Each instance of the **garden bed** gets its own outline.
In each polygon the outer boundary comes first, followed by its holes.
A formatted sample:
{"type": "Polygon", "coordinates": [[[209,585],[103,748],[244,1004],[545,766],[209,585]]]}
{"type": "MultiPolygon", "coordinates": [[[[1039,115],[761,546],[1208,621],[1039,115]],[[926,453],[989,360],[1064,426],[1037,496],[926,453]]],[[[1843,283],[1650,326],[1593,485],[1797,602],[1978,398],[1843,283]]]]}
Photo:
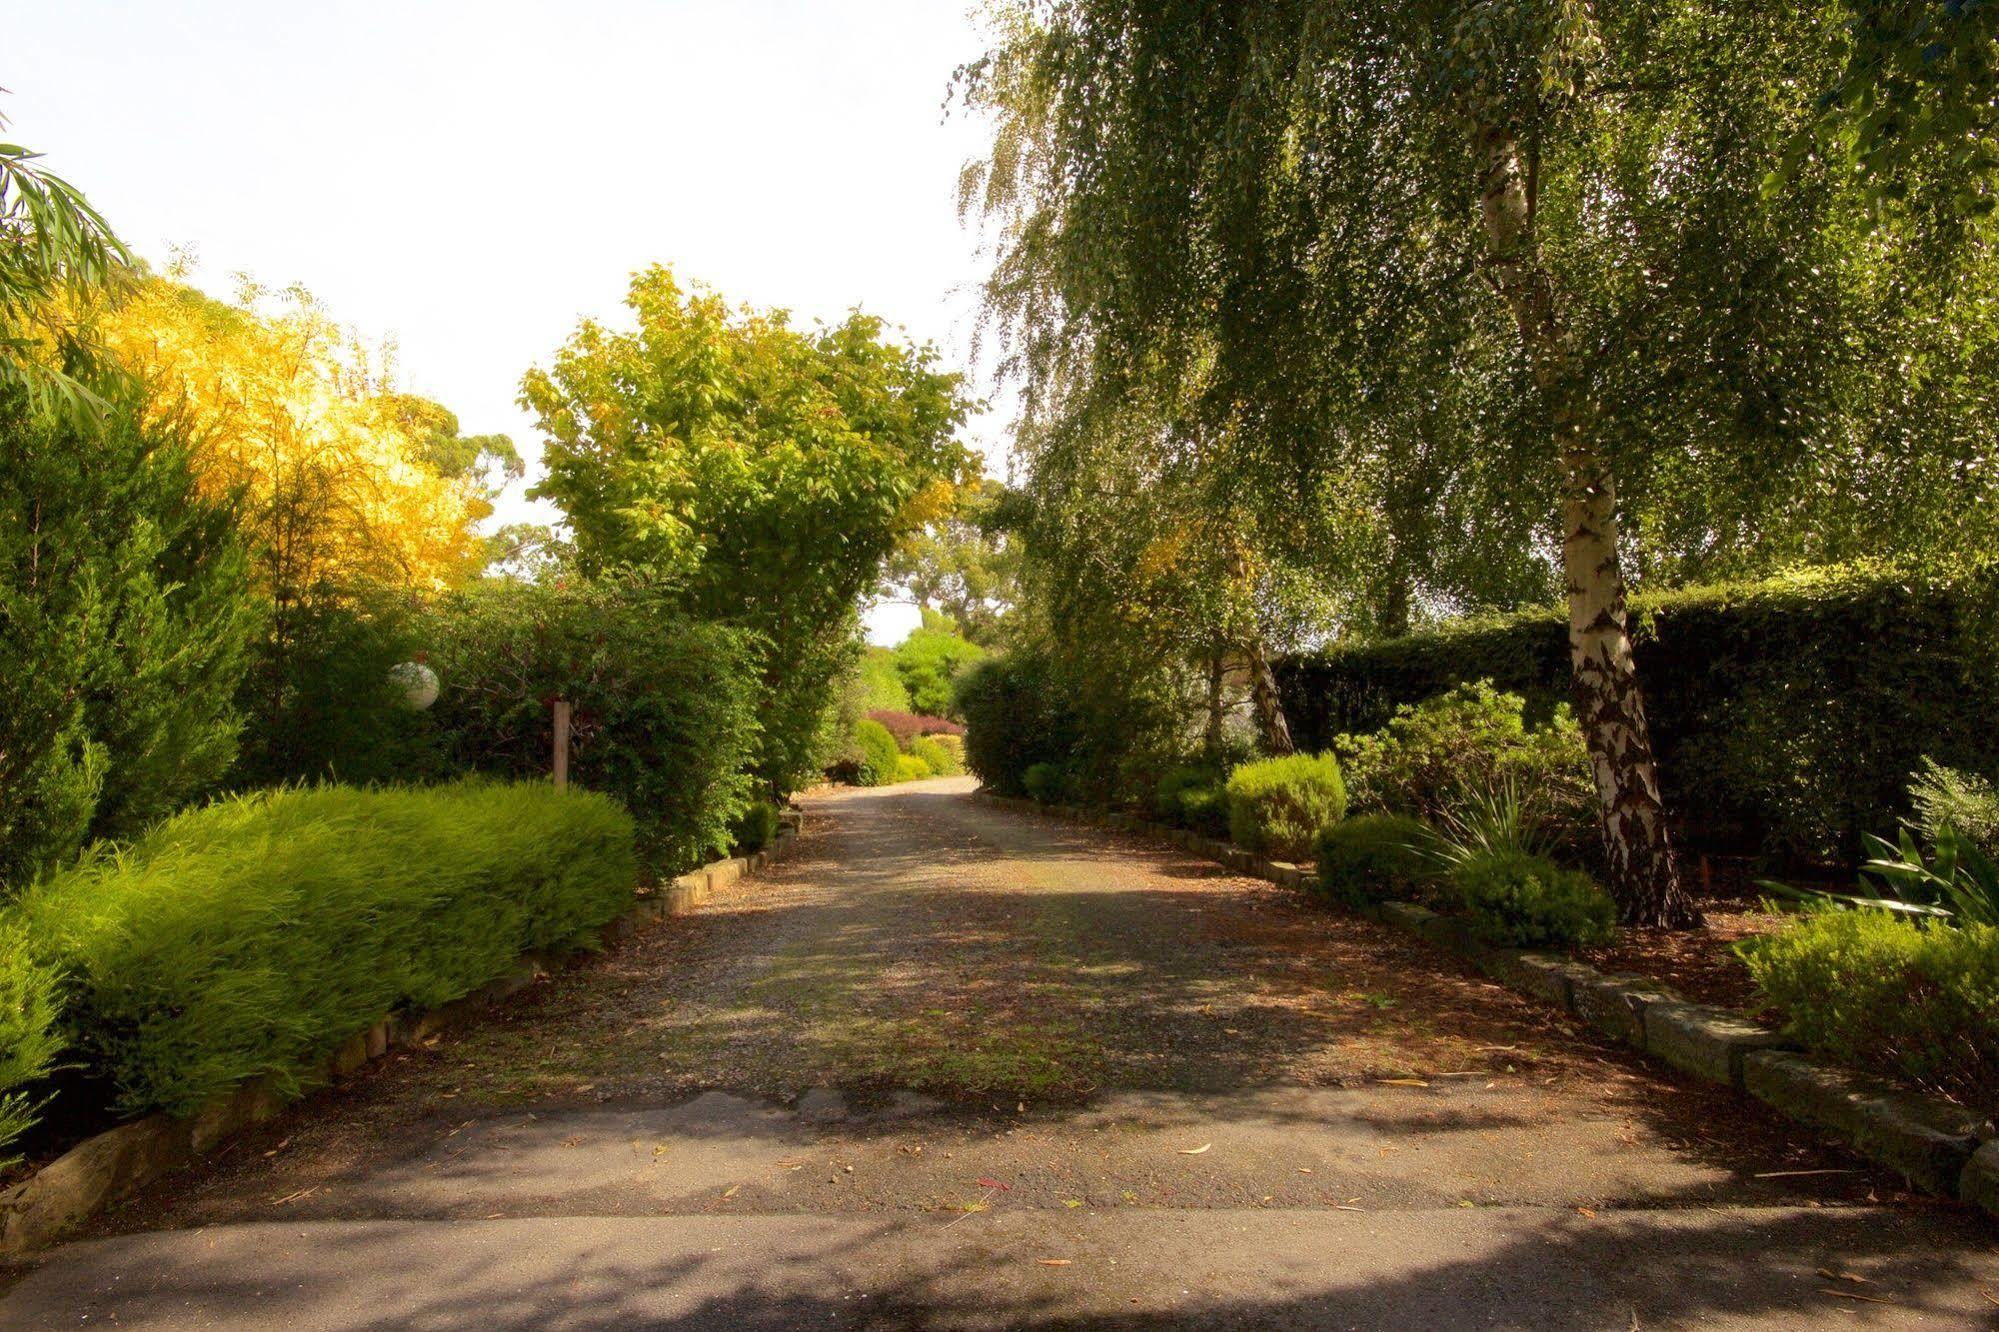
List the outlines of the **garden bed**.
{"type": "Polygon", "coordinates": [[[1776,932],[1788,922],[1785,915],[1767,910],[1760,899],[1732,897],[1702,902],[1707,925],[1694,931],[1625,926],[1620,928],[1612,943],[1578,950],[1582,958],[1603,971],[1633,973],[1669,986],[1687,999],[1770,1019],[1735,948],[1740,941],[1776,932]]]}

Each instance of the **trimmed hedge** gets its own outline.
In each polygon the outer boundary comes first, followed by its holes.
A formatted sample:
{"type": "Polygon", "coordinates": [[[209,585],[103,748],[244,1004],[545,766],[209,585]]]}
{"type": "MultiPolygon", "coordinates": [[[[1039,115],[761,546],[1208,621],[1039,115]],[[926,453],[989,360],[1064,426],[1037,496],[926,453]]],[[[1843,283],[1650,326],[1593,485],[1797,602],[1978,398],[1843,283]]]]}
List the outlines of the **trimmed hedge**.
{"type": "MultiPolygon", "coordinates": [[[[1909,812],[1906,785],[1923,757],[1981,772],[1999,767],[1999,613],[1999,568],[1952,577],[1905,577],[1873,570],[1816,571],[1757,583],[1714,586],[1635,599],[1633,636],[1668,805],[1689,844],[1707,850],[1858,864],[1863,833],[1888,831],[1909,812]]],[[[1337,648],[1280,662],[1278,672],[1287,717],[1300,746],[1325,747],[1339,734],[1380,729],[1396,709],[1481,678],[1526,697],[1536,718],[1572,693],[1565,614],[1538,610],[1505,618],[1462,622],[1436,632],[1337,648]]]]}
{"type": "Polygon", "coordinates": [[[899,783],[908,781],[923,780],[933,775],[933,770],[923,758],[909,754],[898,754],[895,770],[895,781],[899,783]]]}
{"type": "Polygon", "coordinates": [[[231,799],[169,819],[127,850],[103,853],[37,886],[20,906],[36,953],[65,973],[63,1028],[74,1053],[112,1082],[119,1110],[188,1114],[247,1080],[268,1076],[281,1091],[295,1091],[317,1060],[392,1010],[421,1011],[448,1002],[509,971],[522,952],[581,944],[631,903],[636,879],[633,820],[608,796],[538,784],[463,783],[423,789],[296,788],[231,799]]]}
{"type": "Polygon", "coordinates": [[[1037,764],[1065,765],[1070,758],[1070,738],[1077,733],[1073,717],[1049,661],[1030,650],[977,662],[959,679],[956,702],[966,725],[966,765],[988,790],[1007,797],[1027,795],[1026,773],[1037,764]]]}
{"type": "Polygon", "coordinates": [[[1841,1062],[1900,1072],[1919,1084],[1951,1094],[1973,1108],[1989,1114],[1999,1103],[1999,927],[1921,925],[1882,910],[1819,909],[1780,934],[1744,942],[1740,949],[1763,996],[1785,1016],[1789,1028],[1811,1048],[1841,1062]]]}
{"type": "Polygon", "coordinates": [[[761,687],[755,638],[740,631],[676,615],[673,594],[634,578],[564,585],[488,583],[441,600],[420,629],[442,687],[436,706],[408,724],[433,728],[445,774],[531,780],[547,776],[552,748],[551,699],[566,698],[573,704],[570,778],[581,786],[617,797],[637,820],[638,852],[649,870],[665,878],[728,852],[736,820],[754,799],[749,768],[759,752],[761,687]]]}
{"type": "Polygon", "coordinates": [[[1430,835],[1429,827],[1419,819],[1397,814],[1367,814],[1348,818],[1323,828],[1315,843],[1319,890],[1330,898],[1354,906],[1402,897],[1436,879],[1437,866],[1422,850],[1430,835]]]}
{"type": "Polygon", "coordinates": [[[1346,817],[1346,793],[1337,759],[1331,754],[1301,754],[1241,764],[1231,772],[1225,787],[1229,833],[1234,843],[1252,852],[1278,854],[1294,861],[1306,857],[1321,829],[1346,817]]]}

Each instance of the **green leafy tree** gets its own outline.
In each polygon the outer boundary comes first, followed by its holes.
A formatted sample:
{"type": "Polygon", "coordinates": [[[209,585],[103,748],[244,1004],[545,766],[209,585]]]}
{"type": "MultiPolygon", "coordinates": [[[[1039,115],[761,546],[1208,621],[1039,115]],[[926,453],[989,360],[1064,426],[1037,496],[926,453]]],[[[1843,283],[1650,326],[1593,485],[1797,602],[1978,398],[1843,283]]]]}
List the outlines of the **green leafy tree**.
{"type": "Polygon", "coordinates": [[[77,188],[39,165],[40,155],[16,144],[0,143],[0,388],[27,394],[35,408],[76,412],[100,409],[105,405],[88,384],[84,368],[95,359],[96,347],[86,315],[94,295],[125,272],[132,258],[108,224],[77,188]]]}
{"type": "Polygon", "coordinates": [[[894,665],[916,712],[933,716],[955,716],[954,683],[967,668],[988,655],[984,649],[959,634],[956,623],[947,616],[925,608],[921,625],[893,650],[894,665]]]}
{"type": "Polygon", "coordinates": [[[80,415],[42,407],[20,386],[0,388],[0,672],[8,681],[8,705],[0,711],[0,884],[17,891],[39,873],[64,864],[94,837],[126,838],[217,783],[236,755],[240,720],[233,701],[259,617],[231,507],[202,498],[190,467],[186,431],[174,418],[149,419],[139,386],[99,375],[84,385],[97,411],[80,415]]]}
{"type": "Polygon", "coordinates": [[[834,680],[847,663],[853,614],[896,546],[946,510],[971,461],[954,436],[969,407],[959,376],[938,370],[934,351],[893,342],[878,319],[857,313],[838,325],[795,330],[783,312],[734,309],[713,292],[683,289],[666,268],[654,267],[635,276],[626,301],[637,327],[624,333],[586,322],[546,369],[531,370],[521,394],[546,436],[547,478],[532,492],[561,504],[573,529],[579,567],[587,574],[629,564],[678,588],[687,612],[754,630],[764,641],[765,748],[756,770],[772,787],[787,788],[815,770],[834,680]]]}
{"type": "Polygon", "coordinates": [[[1249,549],[1275,552],[1286,514],[1316,525],[1325,545],[1374,552],[1346,587],[1346,622],[1386,628],[1557,592],[1568,598],[1577,707],[1595,769],[1609,877],[1627,920],[1688,923],[1696,916],[1680,887],[1626,621],[1627,581],[1748,573],[1787,561],[1976,548],[1995,489],[1979,422],[1990,415],[1992,262],[1917,219],[1880,233],[1850,173],[1813,161],[1781,192],[1763,189],[1778,144],[1814,116],[1813,91],[1836,80],[1844,46],[1835,5],[1791,11],[1690,0],[1601,7],[1582,0],[1433,0],[1401,5],[1050,0],[1007,8],[994,53],[963,72],[969,102],[998,115],[995,153],[967,176],[967,204],[1000,220],[989,302],[1033,418],[1049,422],[1165,404],[1130,476],[1160,475],[1205,449],[1212,494],[1268,534],[1249,549]]]}
{"type": "Polygon", "coordinates": [[[987,478],[962,486],[952,509],[909,539],[890,556],[884,575],[882,595],[948,616],[964,638],[988,651],[1001,645],[1018,595],[1019,545],[1010,539],[1004,520],[1005,489],[987,478]]]}

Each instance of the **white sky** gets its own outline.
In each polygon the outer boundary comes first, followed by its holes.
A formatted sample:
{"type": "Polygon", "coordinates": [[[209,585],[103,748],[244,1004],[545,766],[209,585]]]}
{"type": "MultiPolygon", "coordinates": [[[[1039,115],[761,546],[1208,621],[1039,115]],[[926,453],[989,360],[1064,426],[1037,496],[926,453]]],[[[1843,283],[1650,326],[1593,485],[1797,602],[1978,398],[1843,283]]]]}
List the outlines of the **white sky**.
{"type": "MultiPolygon", "coordinates": [[[[200,284],[226,297],[240,269],[272,288],[299,281],[363,335],[397,340],[403,386],[453,408],[467,433],[506,431],[532,456],[540,442],[513,399],[521,372],[561,344],[581,315],[616,316],[628,273],[658,260],[739,300],[831,319],[857,304],[940,346],[949,365],[968,363],[981,263],[954,210],[957,170],[984,146],[984,127],[944,108],[951,71],[984,48],[964,0],[486,0],[482,3],[230,0],[0,0],[0,107],[11,123],[6,137],[47,154],[47,166],[81,187],[139,253],[163,262],[170,244],[194,247],[200,284]]],[[[871,638],[892,642],[915,621],[914,611],[882,607],[869,615],[871,638]]],[[[968,431],[1002,471],[999,421],[989,414],[968,431]]],[[[525,499],[508,496],[497,520],[531,516],[525,499]]]]}

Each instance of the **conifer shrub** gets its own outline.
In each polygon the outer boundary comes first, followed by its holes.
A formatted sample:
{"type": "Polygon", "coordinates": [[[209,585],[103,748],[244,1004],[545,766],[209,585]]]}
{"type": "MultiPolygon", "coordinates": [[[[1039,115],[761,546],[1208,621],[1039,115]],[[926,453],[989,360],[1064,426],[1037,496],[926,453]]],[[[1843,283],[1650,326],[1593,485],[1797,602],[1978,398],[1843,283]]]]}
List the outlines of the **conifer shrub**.
{"type": "Polygon", "coordinates": [[[1241,764],[1232,771],[1225,786],[1230,839],[1247,850],[1302,861],[1309,853],[1321,829],[1346,817],[1346,791],[1337,759],[1330,753],[1318,755],[1299,754],[1241,764]]]}
{"type": "Polygon", "coordinates": [[[36,1084],[51,1070],[63,1043],[57,1030],[58,976],[55,968],[30,950],[28,933],[21,921],[11,916],[0,917],[0,1169],[15,1162],[5,1149],[33,1125],[37,1110],[36,1084]]]}
{"type": "Polygon", "coordinates": [[[522,952],[587,945],[595,930],[630,905],[636,880],[633,821],[615,799],[581,790],[558,792],[547,783],[464,783],[417,789],[291,788],[224,800],[164,821],[127,849],[103,849],[74,869],[41,882],[20,903],[35,955],[64,974],[62,1030],[73,1055],[109,1079],[121,1111],[190,1113],[246,1080],[267,1076],[283,1092],[298,1089],[316,1061],[388,1013],[432,1009],[508,972],[522,952]]]}
{"type": "Polygon", "coordinates": [[[1314,845],[1320,891],[1332,899],[1355,906],[1407,896],[1437,878],[1437,865],[1425,852],[1431,830],[1420,820],[1403,815],[1364,813],[1324,827],[1314,845]]]}

